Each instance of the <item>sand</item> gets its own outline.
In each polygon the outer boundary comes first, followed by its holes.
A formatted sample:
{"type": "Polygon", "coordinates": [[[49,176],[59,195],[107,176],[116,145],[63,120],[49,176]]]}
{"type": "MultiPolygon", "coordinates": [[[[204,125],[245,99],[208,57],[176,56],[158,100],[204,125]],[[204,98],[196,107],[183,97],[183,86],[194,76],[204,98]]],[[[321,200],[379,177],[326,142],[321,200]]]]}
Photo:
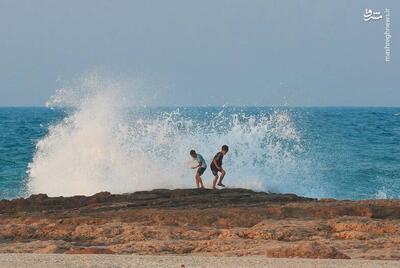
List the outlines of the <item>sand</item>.
{"type": "Polygon", "coordinates": [[[172,255],[164,256],[138,255],[104,255],[94,254],[78,255],[56,254],[0,254],[0,263],[2,268],[21,267],[37,268],[48,267],[46,268],[55,267],[176,267],[180,268],[205,267],[270,267],[285,268],[326,267],[332,268],[343,267],[348,268],[352,267],[356,268],[361,267],[365,268],[394,267],[400,267],[400,261],[364,260],[339,260],[317,259],[284,259],[268,258],[260,256],[232,257],[187,256],[172,255]]]}

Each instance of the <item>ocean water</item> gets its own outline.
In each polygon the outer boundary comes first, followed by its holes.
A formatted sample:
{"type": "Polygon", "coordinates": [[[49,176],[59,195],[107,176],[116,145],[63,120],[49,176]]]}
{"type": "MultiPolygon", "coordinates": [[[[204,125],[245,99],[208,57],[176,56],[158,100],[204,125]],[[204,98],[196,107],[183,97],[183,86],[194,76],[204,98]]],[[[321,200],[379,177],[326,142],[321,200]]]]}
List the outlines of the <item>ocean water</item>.
{"type": "MultiPolygon", "coordinates": [[[[119,97],[107,91],[92,91],[85,98],[68,99],[68,110],[54,105],[38,108],[0,108],[0,198],[24,197],[33,193],[45,192],[51,196],[89,194],[104,190],[119,193],[156,188],[194,187],[192,164],[188,153],[191,148],[196,149],[209,162],[222,144],[228,144],[231,149],[224,159],[224,165],[227,172],[225,183],[231,187],[247,187],[257,190],[280,192],[290,192],[311,197],[331,197],[345,199],[400,198],[400,108],[352,108],[226,107],[134,108],[121,105],[119,97]]],[[[208,168],[203,177],[207,187],[211,182],[211,173],[208,168]]],[[[60,103],[60,96],[65,97],[65,92],[52,99],[52,103],[60,103]]]]}

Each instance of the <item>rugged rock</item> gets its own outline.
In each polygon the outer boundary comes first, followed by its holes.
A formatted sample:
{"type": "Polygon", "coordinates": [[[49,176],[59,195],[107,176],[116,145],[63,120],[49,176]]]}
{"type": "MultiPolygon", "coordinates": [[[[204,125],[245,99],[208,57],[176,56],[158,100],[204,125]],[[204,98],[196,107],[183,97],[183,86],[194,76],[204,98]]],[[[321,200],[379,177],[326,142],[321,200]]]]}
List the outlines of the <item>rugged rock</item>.
{"type": "Polygon", "coordinates": [[[255,192],[245,189],[227,189],[216,191],[208,189],[177,189],[173,190],[161,189],[157,189],[150,191],[140,191],[128,194],[114,195],[107,192],[98,193],[92,196],[54,197],[50,198],[45,194],[32,195],[25,199],[21,198],[13,200],[4,200],[0,201],[0,213],[4,214],[7,213],[42,211],[54,211],[89,207],[90,211],[94,207],[106,207],[113,210],[112,204],[132,208],[168,208],[191,207],[203,208],[210,207],[221,207],[248,204],[246,205],[259,204],[265,202],[283,203],[292,202],[311,201],[311,198],[300,197],[293,194],[276,194],[261,192],[255,192]]]}
{"type": "Polygon", "coordinates": [[[342,253],[332,246],[328,246],[318,242],[305,242],[294,245],[282,246],[267,250],[267,257],[287,258],[291,258],[295,257],[302,258],[325,259],[350,259],[350,257],[342,253]]]}
{"type": "Polygon", "coordinates": [[[0,252],[20,252],[89,254],[93,253],[110,254],[198,254],[221,255],[264,255],[276,257],[331,258],[400,259],[400,200],[341,201],[332,199],[318,200],[301,197],[291,194],[278,194],[259,192],[243,189],[208,190],[184,189],[170,190],[159,189],[118,195],[103,192],[92,196],[52,197],[43,194],[35,195],[25,199],[5,200],[0,201],[0,252]]]}
{"type": "Polygon", "coordinates": [[[91,247],[79,247],[77,248],[71,248],[67,251],[65,252],[68,254],[115,254],[115,252],[107,248],[91,247]]]}

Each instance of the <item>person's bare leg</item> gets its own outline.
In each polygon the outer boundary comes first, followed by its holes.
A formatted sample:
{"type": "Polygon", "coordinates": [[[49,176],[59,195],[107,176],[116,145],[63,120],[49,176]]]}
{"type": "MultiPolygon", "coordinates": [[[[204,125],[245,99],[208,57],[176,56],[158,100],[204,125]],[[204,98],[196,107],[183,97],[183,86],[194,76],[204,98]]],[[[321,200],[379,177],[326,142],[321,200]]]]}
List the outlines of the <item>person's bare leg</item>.
{"type": "Polygon", "coordinates": [[[199,177],[200,177],[197,173],[196,176],[195,176],[197,188],[199,188],[199,177]]]}
{"type": "Polygon", "coordinates": [[[201,176],[199,176],[199,180],[201,188],[204,188],[204,186],[201,176]]]}
{"type": "Polygon", "coordinates": [[[224,186],[222,183],[222,181],[226,173],[223,169],[223,171],[221,173],[218,184],[220,186],[224,186]]]}
{"type": "Polygon", "coordinates": [[[216,189],[216,184],[218,179],[218,175],[216,175],[215,177],[214,175],[213,184],[213,189],[216,189]]]}

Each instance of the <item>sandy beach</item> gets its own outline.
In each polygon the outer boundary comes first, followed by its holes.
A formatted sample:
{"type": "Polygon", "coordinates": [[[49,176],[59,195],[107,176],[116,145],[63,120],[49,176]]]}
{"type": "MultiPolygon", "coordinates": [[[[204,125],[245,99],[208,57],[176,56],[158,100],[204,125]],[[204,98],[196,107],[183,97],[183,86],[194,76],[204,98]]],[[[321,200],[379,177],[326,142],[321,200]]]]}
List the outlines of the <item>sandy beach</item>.
{"type": "Polygon", "coordinates": [[[160,256],[138,255],[100,255],[96,254],[86,255],[44,254],[0,254],[0,259],[1,267],[5,268],[22,267],[20,268],[64,267],[68,268],[81,267],[158,267],[162,268],[167,267],[187,268],[214,267],[256,267],[296,268],[335,268],[339,267],[348,268],[356,268],[360,267],[367,268],[391,268],[400,267],[400,261],[387,261],[343,260],[334,260],[320,259],[316,260],[306,259],[288,259],[284,258],[280,259],[261,257],[263,256],[229,257],[191,256],[160,256]]]}

